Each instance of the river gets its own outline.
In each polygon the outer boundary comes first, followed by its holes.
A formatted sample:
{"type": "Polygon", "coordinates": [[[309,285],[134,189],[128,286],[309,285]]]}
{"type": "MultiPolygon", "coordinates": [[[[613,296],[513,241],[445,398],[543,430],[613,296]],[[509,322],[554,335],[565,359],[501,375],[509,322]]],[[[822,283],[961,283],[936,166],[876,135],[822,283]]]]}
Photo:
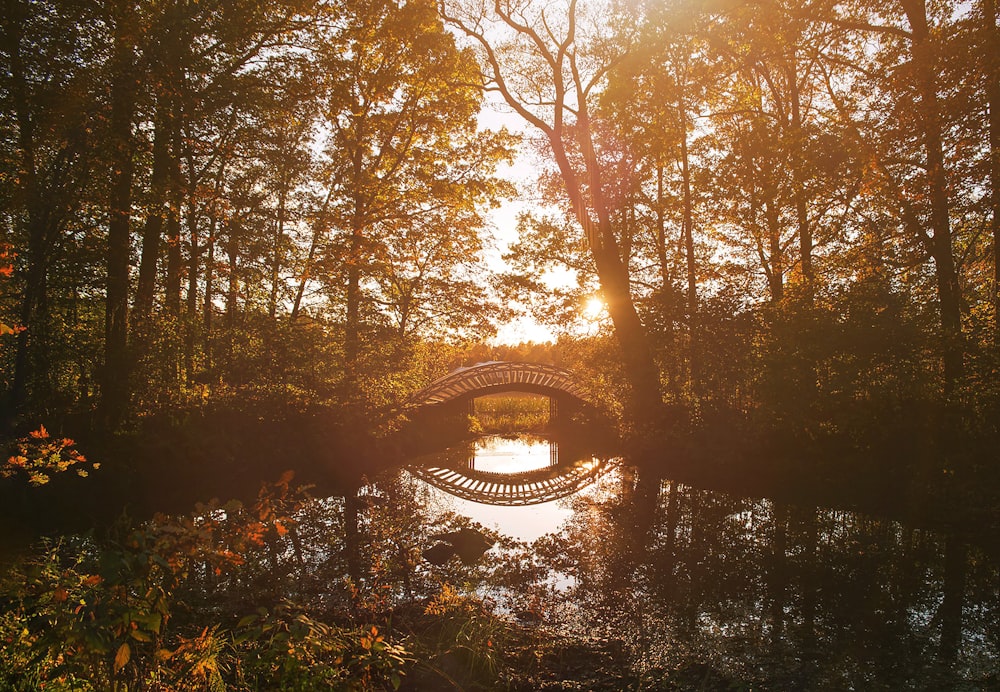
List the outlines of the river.
{"type": "Polygon", "coordinates": [[[458,583],[496,604],[498,611],[532,626],[587,640],[597,640],[620,651],[635,678],[651,683],[669,673],[674,681],[706,689],[973,689],[996,689],[1000,642],[999,568],[989,552],[956,534],[948,535],[850,511],[793,505],[701,489],[649,475],[619,459],[578,458],[543,439],[488,437],[389,471],[359,492],[366,499],[361,530],[369,557],[402,545],[409,553],[407,583],[458,583]],[[470,559],[428,552],[461,527],[473,527],[494,545],[470,559]],[[580,478],[548,498],[538,488],[566,474],[580,478]]]}
{"type": "MultiPolygon", "coordinates": [[[[61,491],[65,513],[78,524],[8,550],[0,577],[0,642],[0,680],[84,680],[100,689],[109,658],[128,644],[135,679],[172,676],[199,684],[181,657],[168,658],[152,641],[182,650],[214,632],[212,661],[231,689],[277,689],[330,675],[366,680],[371,689],[391,688],[401,672],[404,689],[610,690],[1000,690],[1000,550],[981,534],[950,532],[848,509],[725,492],[678,481],[611,452],[596,453],[586,434],[568,434],[556,441],[532,436],[484,437],[388,466],[357,483],[324,486],[285,472],[243,502],[222,498],[196,507],[99,525],[68,500],[88,495],[61,491]],[[372,658],[374,630],[413,654],[412,658],[372,658]],[[69,659],[63,642],[78,641],[69,659]]],[[[42,516],[56,506],[41,489],[23,488],[26,504],[42,516]]],[[[79,477],[67,489],[89,487],[79,477]]]]}

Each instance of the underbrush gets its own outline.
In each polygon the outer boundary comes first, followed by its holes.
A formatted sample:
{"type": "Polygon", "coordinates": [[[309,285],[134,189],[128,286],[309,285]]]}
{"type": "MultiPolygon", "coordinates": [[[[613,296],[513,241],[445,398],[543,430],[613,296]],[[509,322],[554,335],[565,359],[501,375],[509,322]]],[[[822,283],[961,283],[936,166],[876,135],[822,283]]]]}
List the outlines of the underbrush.
{"type": "MultiPolygon", "coordinates": [[[[0,690],[120,691],[297,690],[494,689],[508,685],[510,664],[522,658],[527,639],[517,624],[498,613],[468,584],[453,587],[450,573],[420,567],[412,551],[395,556],[382,545],[359,548],[350,538],[352,512],[343,498],[312,498],[306,488],[293,488],[289,472],[275,483],[264,485],[255,502],[208,503],[183,516],[160,515],[139,525],[125,517],[107,532],[42,539],[4,566],[0,578],[0,690]],[[400,566],[409,570],[401,590],[400,566]],[[351,566],[363,561],[362,575],[351,566]]],[[[378,506],[362,496],[358,522],[368,522],[378,506]]]]}

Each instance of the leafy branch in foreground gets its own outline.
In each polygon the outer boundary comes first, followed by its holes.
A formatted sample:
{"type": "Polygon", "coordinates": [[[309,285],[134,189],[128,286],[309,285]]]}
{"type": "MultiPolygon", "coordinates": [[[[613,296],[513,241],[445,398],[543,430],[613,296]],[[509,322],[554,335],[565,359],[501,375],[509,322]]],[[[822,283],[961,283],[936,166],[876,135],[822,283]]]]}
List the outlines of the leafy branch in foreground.
{"type": "Polygon", "coordinates": [[[44,485],[50,481],[53,475],[72,470],[80,477],[87,477],[90,472],[100,468],[100,462],[90,462],[76,449],[74,439],[52,437],[42,424],[38,429],[17,440],[14,445],[14,453],[0,467],[0,476],[6,478],[27,477],[28,483],[35,487],[44,485]]]}

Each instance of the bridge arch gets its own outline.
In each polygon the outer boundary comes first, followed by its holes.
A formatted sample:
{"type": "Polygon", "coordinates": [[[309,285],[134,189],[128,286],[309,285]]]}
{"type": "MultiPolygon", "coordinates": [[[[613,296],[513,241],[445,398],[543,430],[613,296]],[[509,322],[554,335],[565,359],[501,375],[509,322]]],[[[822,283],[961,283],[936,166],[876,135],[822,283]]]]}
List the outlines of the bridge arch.
{"type": "Polygon", "coordinates": [[[594,459],[588,461],[556,466],[529,472],[510,474],[496,473],[443,466],[424,466],[416,465],[409,467],[410,473],[425,482],[451,495],[478,503],[499,506],[526,506],[544,503],[572,495],[590,485],[614,467],[613,462],[594,459]]]}
{"type": "Polygon", "coordinates": [[[421,407],[448,403],[452,401],[473,398],[500,391],[519,391],[540,394],[558,398],[569,398],[583,403],[587,402],[586,392],[577,384],[572,372],[546,364],[503,361],[490,361],[467,367],[459,368],[436,380],[414,394],[410,399],[411,405],[421,407]]]}

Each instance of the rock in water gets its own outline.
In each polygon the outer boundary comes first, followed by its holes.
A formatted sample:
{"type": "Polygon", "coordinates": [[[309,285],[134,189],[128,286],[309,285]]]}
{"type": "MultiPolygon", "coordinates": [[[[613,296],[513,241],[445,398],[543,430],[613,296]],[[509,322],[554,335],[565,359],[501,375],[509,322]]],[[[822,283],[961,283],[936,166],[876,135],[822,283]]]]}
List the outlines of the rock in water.
{"type": "Polygon", "coordinates": [[[430,538],[442,541],[453,546],[455,555],[456,553],[465,565],[474,564],[495,542],[490,540],[480,531],[468,527],[464,527],[457,531],[435,535],[430,538]]]}
{"type": "Polygon", "coordinates": [[[456,552],[455,547],[447,543],[439,542],[422,552],[423,558],[430,563],[439,566],[445,564],[456,552]]]}

